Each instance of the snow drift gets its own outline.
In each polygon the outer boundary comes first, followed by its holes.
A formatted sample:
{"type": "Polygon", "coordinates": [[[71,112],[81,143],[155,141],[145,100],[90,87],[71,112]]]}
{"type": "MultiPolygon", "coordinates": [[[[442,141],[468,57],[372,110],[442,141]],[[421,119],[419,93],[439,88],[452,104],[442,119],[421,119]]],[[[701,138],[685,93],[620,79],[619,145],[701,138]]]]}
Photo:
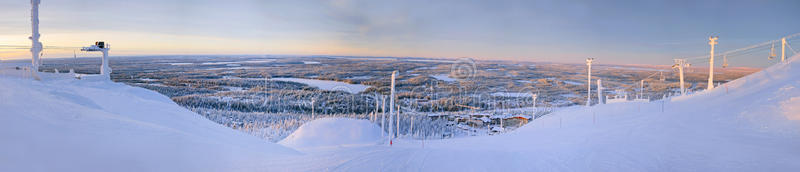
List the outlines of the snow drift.
{"type": "Polygon", "coordinates": [[[240,171],[267,159],[300,154],[294,150],[241,133],[212,122],[174,103],[167,97],[155,92],[91,77],[78,80],[64,74],[54,74],[42,73],[43,81],[35,81],[29,78],[13,77],[11,73],[21,71],[4,71],[5,76],[0,77],[0,141],[0,171],[240,171]]]}
{"type": "Polygon", "coordinates": [[[364,145],[374,145],[381,142],[381,129],[376,125],[367,120],[363,120],[342,118],[324,118],[314,120],[303,125],[285,139],[278,143],[287,147],[298,148],[307,148],[324,147],[341,146],[364,145]]]}

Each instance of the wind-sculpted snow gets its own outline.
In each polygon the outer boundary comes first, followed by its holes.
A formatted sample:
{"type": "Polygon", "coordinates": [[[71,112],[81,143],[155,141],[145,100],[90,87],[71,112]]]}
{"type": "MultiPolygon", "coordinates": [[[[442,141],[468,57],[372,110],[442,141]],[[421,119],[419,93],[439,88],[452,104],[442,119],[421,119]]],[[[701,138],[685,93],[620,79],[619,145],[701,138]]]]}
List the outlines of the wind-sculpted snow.
{"type": "Polygon", "coordinates": [[[43,81],[34,81],[30,79],[6,76],[0,77],[0,160],[0,171],[230,171],[253,170],[248,167],[271,158],[292,156],[300,154],[289,148],[267,142],[212,122],[174,103],[167,97],[149,90],[101,80],[88,76],[80,80],[64,75],[42,73],[43,81]]]}

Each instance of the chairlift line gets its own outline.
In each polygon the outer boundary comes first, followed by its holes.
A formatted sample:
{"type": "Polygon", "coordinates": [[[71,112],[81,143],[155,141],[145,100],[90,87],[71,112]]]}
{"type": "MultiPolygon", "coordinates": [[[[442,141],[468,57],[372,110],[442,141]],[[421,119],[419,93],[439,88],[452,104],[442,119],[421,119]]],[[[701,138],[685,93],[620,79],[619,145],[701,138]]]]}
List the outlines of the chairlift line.
{"type": "Polygon", "coordinates": [[[792,54],[797,54],[797,52],[790,46],[791,45],[787,43],[786,46],[790,48],[789,49],[794,53],[792,54]]]}
{"type": "MultiPolygon", "coordinates": [[[[756,44],[750,46],[732,50],[723,52],[723,54],[733,54],[742,51],[744,51],[769,45],[776,43],[777,43],[782,40],[780,39],[776,40],[771,40],[764,42],[756,44]]],[[[703,56],[698,56],[686,58],[685,59],[689,60],[707,58],[710,56],[708,55],[701,55],[703,56]]],[[[796,33],[781,38],[784,39],[789,40],[792,38],[799,37],[800,33],[796,33]]],[[[715,55],[718,56],[720,55],[715,55]]]]}

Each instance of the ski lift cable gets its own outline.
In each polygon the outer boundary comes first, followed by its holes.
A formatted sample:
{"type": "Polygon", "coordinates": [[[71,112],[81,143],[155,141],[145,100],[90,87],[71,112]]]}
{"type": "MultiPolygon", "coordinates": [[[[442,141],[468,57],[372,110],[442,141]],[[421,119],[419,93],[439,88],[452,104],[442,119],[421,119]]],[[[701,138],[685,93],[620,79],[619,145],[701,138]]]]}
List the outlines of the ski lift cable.
{"type": "Polygon", "coordinates": [[[654,72],[648,76],[640,80],[644,80],[649,79],[657,74],[658,74],[663,71],[656,71],[654,72]]]}
{"type": "Polygon", "coordinates": [[[784,38],[788,39],[796,37],[800,38],[800,33],[797,33],[793,34],[783,37],[784,38]]]}
{"type": "MultiPolygon", "coordinates": [[[[779,40],[773,40],[769,41],[759,44],[754,45],[747,47],[729,51],[725,52],[731,54],[732,54],[741,52],[752,49],[755,49],[761,46],[772,45],[773,49],[774,49],[774,44],[775,44],[781,41],[781,39],[777,39],[779,40]]],[[[787,42],[787,44],[789,44],[788,42],[792,40],[800,40],[800,33],[795,33],[797,34],[790,35],[782,38],[785,38],[787,42]]]]}
{"type": "MultiPolygon", "coordinates": [[[[721,56],[726,59],[731,59],[736,58],[765,50],[769,50],[769,46],[765,46],[763,47],[759,47],[748,49],[744,51],[740,51],[732,53],[723,53],[718,56],[721,56]]],[[[686,60],[690,63],[707,64],[709,60],[706,56],[705,58],[700,58],[688,59],[686,60]]]]}
{"type": "MultiPolygon", "coordinates": [[[[78,47],[60,46],[44,46],[43,49],[78,49],[82,47],[78,47]]],[[[0,45],[0,48],[21,48],[28,49],[32,46],[28,45],[0,45]]]]}
{"type": "MultiPolygon", "coordinates": [[[[715,55],[715,57],[725,53],[730,54],[737,53],[735,52],[743,51],[759,47],[773,44],[778,42],[782,40],[779,39],[777,40],[771,40],[764,42],[756,44],[750,46],[732,50],[723,52],[721,54],[717,55],[715,55]]],[[[797,33],[782,37],[782,39],[791,39],[800,36],[800,33],[797,33]]],[[[708,58],[709,55],[704,55],[702,56],[698,56],[686,58],[687,59],[695,59],[708,58]]]]}
{"type": "Polygon", "coordinates": [[[759,52],[764,50],[768,50],[770,48],[768,47],[764,47],[766,48],[758,49],[752,49],[749,51],[745,51],[737,53],[732,55],[729,55],[727,56],[731,56],[727,58],[735,58],[744,56],[749,55],[753,53],[759,52]]]}
{"type": "Polygon", "coordinates": [[[789,43],[786,44],[786,46],[794,53],[792,54],[797,54],[797,52],[791,47],[789,43]]]}

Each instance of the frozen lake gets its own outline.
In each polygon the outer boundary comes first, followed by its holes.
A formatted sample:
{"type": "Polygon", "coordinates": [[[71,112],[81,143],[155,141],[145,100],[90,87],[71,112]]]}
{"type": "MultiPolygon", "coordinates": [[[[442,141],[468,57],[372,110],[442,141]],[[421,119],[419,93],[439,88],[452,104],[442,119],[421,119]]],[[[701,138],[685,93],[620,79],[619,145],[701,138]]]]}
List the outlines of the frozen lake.
{"type": "Polygon", "coordinates": [[[370,87],[370,86],[359,84],[352,84],[341,82],[336,81],[320,80],[313,79],[295,78],[273,78],[270,80],[283,81],[294,82],[301,83],[316,87],[323,90],[339,90],[344,91],[355,94],[363,91],[370,87]]]}
{"type": "Polygon", "coordinates": [[[450,78],[448,74],[440,74],[438,75],[431,75],[432,78],[433,76],[433,78],[447,82],[452,82],[457,80],[453,78],[450,78]]]}

